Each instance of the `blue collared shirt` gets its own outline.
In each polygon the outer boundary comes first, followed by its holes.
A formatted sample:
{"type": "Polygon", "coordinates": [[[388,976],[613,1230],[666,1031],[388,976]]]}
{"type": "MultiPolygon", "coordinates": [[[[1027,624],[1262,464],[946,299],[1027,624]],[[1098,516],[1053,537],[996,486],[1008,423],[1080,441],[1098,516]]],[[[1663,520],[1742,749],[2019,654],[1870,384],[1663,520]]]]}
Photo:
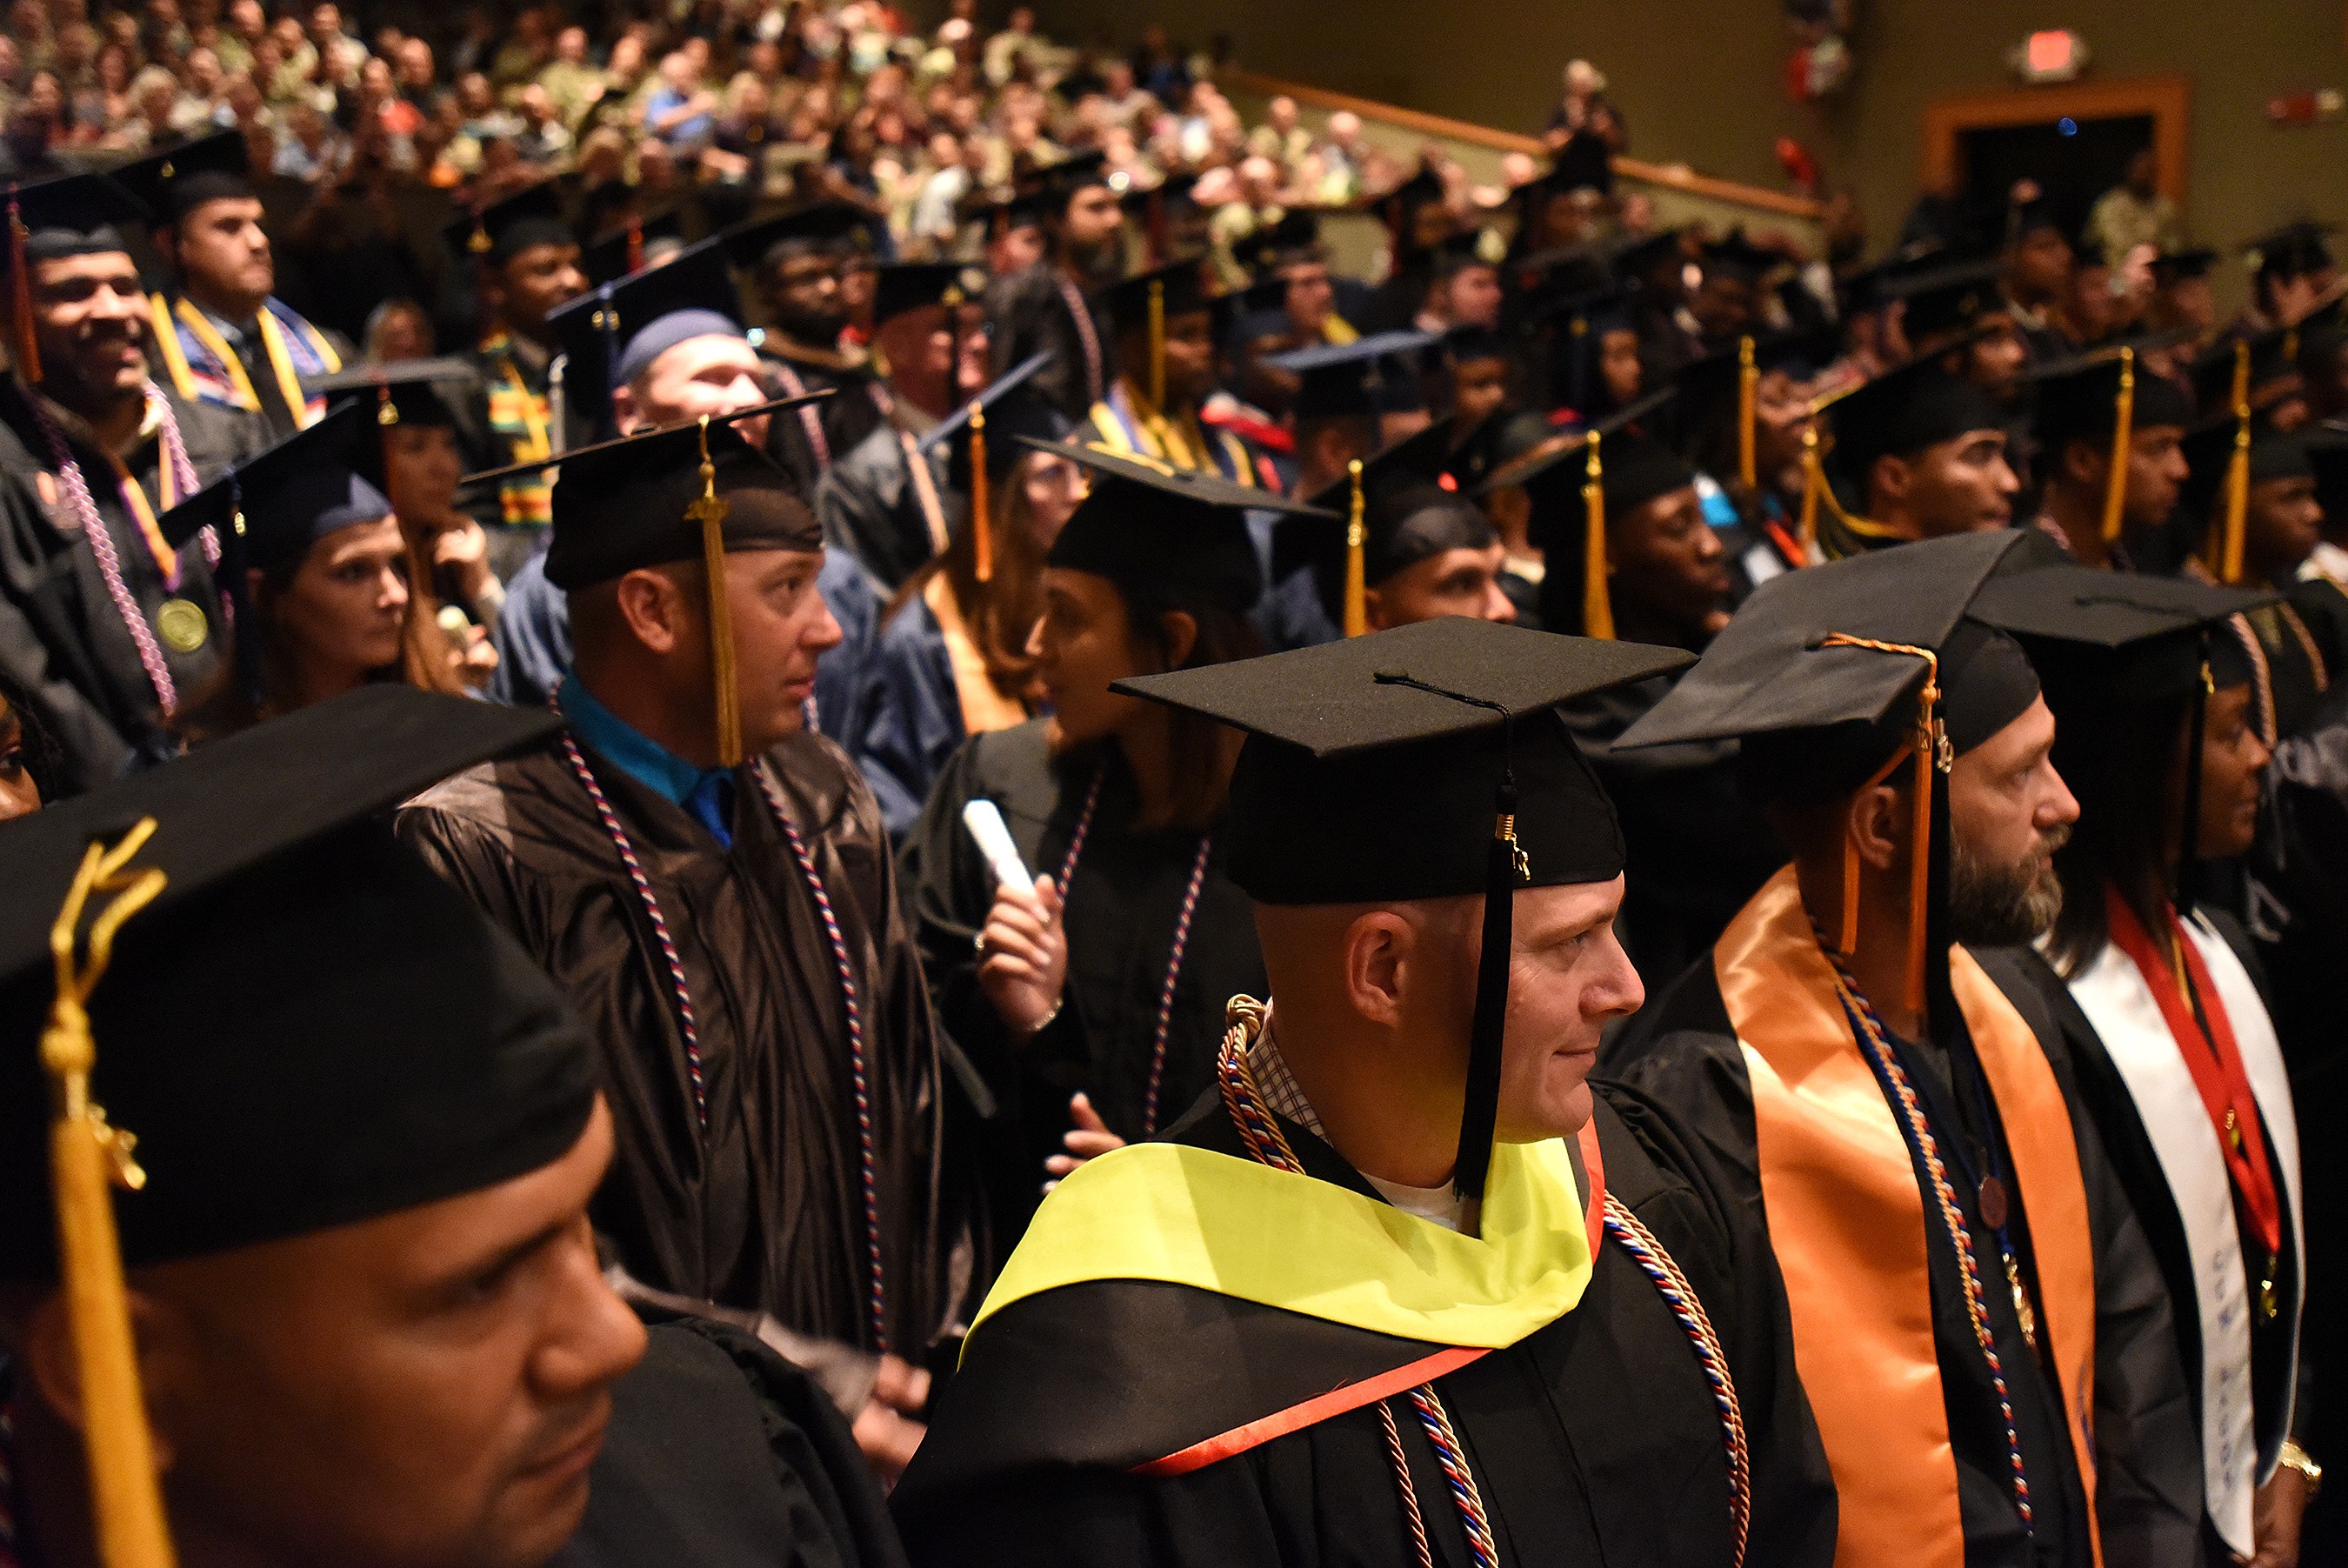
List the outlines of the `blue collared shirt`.
{"type": "Polygon", "coordinates": [[[691,813],[729,849],[732,841],[729,821],[734,779],[730,769],[698,769],[626,723],[592,696],[572,674],[565,676],[557,692],[557,705],[583,743],[641,784],[691,813]]]}

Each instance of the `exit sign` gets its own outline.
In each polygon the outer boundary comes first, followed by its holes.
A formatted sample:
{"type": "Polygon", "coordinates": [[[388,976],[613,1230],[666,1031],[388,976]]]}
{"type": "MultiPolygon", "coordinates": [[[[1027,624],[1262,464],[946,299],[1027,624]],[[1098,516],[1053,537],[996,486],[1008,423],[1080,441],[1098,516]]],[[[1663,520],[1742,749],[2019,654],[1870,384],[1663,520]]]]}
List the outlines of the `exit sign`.
{"type": "Polygon", "coordinates": [[[2085,69],[2090,54],[2085,42],[2077,33],[2065,28],[2033,33],[2008,54],[2008,62],[2025,83],[2041,84],[2066,82],[2076,78],[2085,69]]]}

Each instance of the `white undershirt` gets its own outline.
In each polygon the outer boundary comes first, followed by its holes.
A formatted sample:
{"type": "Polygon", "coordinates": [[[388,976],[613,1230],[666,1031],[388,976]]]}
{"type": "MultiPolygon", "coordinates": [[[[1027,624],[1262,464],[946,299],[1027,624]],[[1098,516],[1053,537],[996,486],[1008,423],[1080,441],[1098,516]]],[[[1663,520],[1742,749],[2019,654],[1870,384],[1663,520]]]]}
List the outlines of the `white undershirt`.
{"type": "Polygon", "coordinates": [[[1414,1187],[1385,1181],[1364,1171],[1360,1173],[1390,1204],[1416,1217],[1457,1233],[1464,1232],[1467,1204],[1449,1182],[1435,1188],[1414,1187]]]}

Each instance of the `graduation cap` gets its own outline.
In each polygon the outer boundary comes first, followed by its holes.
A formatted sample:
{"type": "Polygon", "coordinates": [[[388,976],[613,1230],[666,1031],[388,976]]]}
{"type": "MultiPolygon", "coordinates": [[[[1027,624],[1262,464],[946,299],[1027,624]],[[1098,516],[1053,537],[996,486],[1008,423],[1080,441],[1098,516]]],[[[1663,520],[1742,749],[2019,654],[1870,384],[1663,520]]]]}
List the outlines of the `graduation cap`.
{"type": "Polygon", "coordinates": [[[2285,330],[2274,327],[2258,335],[2222,341],[2195,362],[2191,371],[2203,409],[2224,409],[2216,418],[2188,433],[2183,443],[2190,474],[2179,500],[2194,513],[2207,515],[2222,494],[2223,509],[2212,522],[2203,555],[2204,564],[2224,583],[2232,583],[2240,577],[2249,494],[2251,485],[2268,479],[2305,477],[2303,449],[2288,437],[2256,426],[2257,412],[2288,395],[2297,366],[2281,356],[2285,330]]]}
{"type": "MultiPolygon", "coordinates": [[[[692,561],[701,562],[707,577],[716,748],[721,767],[733,768],[744,759],[731,610],[724,587],[726,553],[769,550],[815,552],[822,546],[821,529],[788,473],[733,429],[734,421],[811,400],[798,397],[738,410],[722,417],[676,424],[562,453],[556,463],[524,466],[558,470],[551,496],[551,539],[543,561],[549,583],[567,593],[615,580],[632,571],[692,561]]],[[[509,470],[492,470],[466,480],[471,485],[501,477],[509,470]]]]}
{"type": "Polygon", "coordinates": [[[1314,509],[1263,490],[1234,484],[1213,473],[1178,469],[1141,454],[1118,454],[1096,447],[1021,438],[1021,446],[1070,459],[1092,470],[1090,491],[1070,517],[1048,552],[1047,564],[1104,577],[1127,591],[1240,613],[1253,607],[1263,593],[1262,572],[1244,514],[1251,511],[1307,513],[1314,509]]]}
{"type": "Polygon", "coordinates": [[[1507,244],[1497,230],[1485,227],[1462,229],[1447,236],[1434,248],[1437,274],[1446,277],[1470,267],[1498,267],[1507,256],[1507,244]]]}
{"type": "Polygon", "coordinates": [[[1043,203],[1042,215],[1048,216],[1064,213],[1074,198],[1086,188],[1109,186],[1111,182],[1107,168],[1107,153],[1097,150],[1080,152],[1034,171],[1032,177],[1035,197],[1043,203]]]}
{"type": "Polygon", "coordinates": [[[641,219],[633,218],[582,246],[580,266],[591,286],[617,282],[652,265],[662,264],[663,257],[671,257],[685,244],[682,220],[674,210],[641,219]]]}
{"type": "Polygon", "coordinates": [[[1635,332],[1629,291],[1612,285],[1557,295],[1532,304],[1527,314],[1527,325],[1539,328],[1553,323],[1557,339],[1555,389],[1566,407],[1585,418],[1595,411],[1605,388],[1599,368],[1606,334],[1635,332]]]}
{"type": "Polygon", "coordinates": [[[498,267],[530,248],[546,245],[571,247],[578,242],[564,221],[559,182],[550,180],[535,184],[469,215],[462,215],[443,230],[453,253],[498,267]]]}
{"type": "MultiPolygon", "coordinates": [[[[2056,722],[2056,766],[2085,807],[2076,832],[2091,837],[2131,830],[2147,817],[2135,812],[2112,820],[2120,799],[2165,788],[2167,771],[2144,769],[2139,746],[2129,743],[2164,707],[2185,702],[2188,715],[2186,758],[2199,758],[2208,694],[2248,680],[2251,674],[2229,619],[2274,602],[2278,596],[2190,581],[2103,572],[2066,562],[1992,578],[1971,607],[1971,615],[2015,637],[2032,660],[2056,722]]],[[[2180,881],[2188,879],[2198,852],[2201,769],[2187,767],[2180,823],[2180,881]]]]}
{"type": "Polygon", "coordinates": [[[1321,344],[1264,358],[1264,365],[1299,376],[1301,383],[1292,411],[1295,419],[1356,417],[1374,418],[1385,407],[1387,362],[1418,355],[1439,341],[1435,334],[1414,331],[1395,331],[1365,335],[1348,344],[1321,344]]]}
{"type": "Polygon", "coordinates": [[[1117,332],[1143,331],[1148,342],[1147,388],[1154,409],[1164,404],[1164,346],[1167,322],[1179,315],[1205,313],[1210,316],[1211,329],[1220,338],[1230,305],[1210,284],[1203,256],[1193,256],[1136,274],[1107,288],[1100,300],[1117,332]]]}
{"type": "Polygon", "coordinates": [[[1686,365],[1674,378],[1680,396],[1673,408],[1682,449],[1691,449],[1724,418],[1733,419],[1737,439],[1737,479],[1748,492],[1757,486],[1758,386],[1763,376],[1781,370],[1805,378],[1815,372],[1816,344],[1811,334],[1790,332],[1766,335],[1743,334],[1734,344],[1686,365]]]}
{"type": "Polygon", "coordinates": [[[2207,277],[2219,259],[2219,253],[2209,247],[2194,247],[2162,253],[2156,255],[2151,263],[2152,278],[2158,288],[2169,288],[2177,283],[2207,277]]]}
{"type": "Polygon", "coordinates": [[[1034,387],[1034,378],[1056,358],[1053,350],[1035,354],[949,414],[916,444],[923,455],[942,445],[949,446],[948,483],[967,495],[977,580],[983,583],[993,579],[994,490],[1010,473],[1029,445],[1060,441],[1072,427],[1064,415],[1034,387]]]}
{"type": "Polygon", "coordinates": [[[151,213],[158,228],[176,225],[200,206],[213,200],[252,199],[256,195],[249,181],[249,150],[242,133],[232,129],[118,165],[108,175],[151,213]]]}
{"type": "Polygon", "coordinates": [[[1581,572],[1581,634],[1604,641],[1614,636],[1609,582],[1606,522],[1695,480],[1695,476],[1676,453],[1641,428],[1677,396],[1676,387],[1665,387],[1587,427],[1557,434],[1487,472],[1475,492],[1480,496],[1509,486],[1524,487],[1532,501],[1534,530],[1546,538],[1579,542],[1580,550],[1550,549],[1550,567],[1562,583],[1577,563],[1581,572]]]}
{"type": "Polygon", "coordinates": [[[9,294],[9,340],[20,377],[29,385],[38,385],[41,373],[27,264],[72,256],[129,252],[122,229],[145,223],[147,212],[127,191],[104,175],[80,173],[24,186],[10,185],[7,196],[8,242],[5,250],[9,294]]]}
{"type": "Polygon", "coordinates": [[[2277,326],[2219,339],[2196,357],[2188,369],[2200,410],[2207,413],[2235,409],[2245,398],[2254,413],[2298,388],[2297,335],[2293,329],[2277,326]]]}
{"type": "Polygon", "coordinates": [[[2305,436],[2302,444],[2316,482],[2318,500],[2327,521],[2338,526],[2337,520],[2348,520],[2348,436],[2321,430],[2305,436]]]}
{"type": "Polygon", "coordinates": [[[2247,265],[2260,276],[2291,279],[2329,269],[2335,263],[2325,240],[2338,229],[2335,224],[2301,220],[2245,242],[2240,248],[2247,265]]]}
{"type": "Polygon", "coordinates": [[[1892,290],[1910,274],[1919,270],[1938,265],[1946,252],[1937,241],[1920,241],[1902,245],[1873,263],[1843,275],[1838,287],[1845,315],[1863,315],[1884,308],[1894,296],[1892,290]]]}
{"type": "Polygon", "coordinates": [[[1349,466],[1348,475],[1308,499],[1314,511],[1282,516],[1274,528],[1272,574],[1277,581],[1310,565],[1325,606],[1348,637],[1367,632],[1366,592],[1415,563],[1455,549],[1488,549],[1498,537],[1486,516],[1461,494],[1449,468],[1449,428],[1435,424],[1349,466]]]}
{"type": "Polygon", "coordinates": [[[942,305],[951,308],[978,298],[983,288],[983,280],[973,275],[976,270],[958,263],[902,263],[880,265],[872,306],[874,326],[914,309],[942,305]]]}
{"type": "Polygon", "coordinates": [[[1262,227],[1234,249],[1235,258],[1263,281],[1273,281],[1282,269],[1291,265],[1324,260],[1327,253],[1322,244],[1318,214],[1304,209],[1290,209],[1275,222],[1262,227]]]}
{"type": "Polygon", "coordinates": [[[1883,284],[1883,298],[1904,303],[1903,325],[1911,344],[1922,339],[1962,335],[1971,332],[1985,317],[2009,314],[1999,284],[2003,264],[1994,258],[1954,262],[1901,273],[1883,284]]]}
{"type": "MultiPolygon", "coordinates": [[[[2003,430],[2006,418],[1994,398],[1970,380],[1943,368],[1935,357],[1926,357],[1886,372],[1834,399],[1826,408],[1832,426],[1833,448],[1822,460],[1852,483],[1863,506],[1867,477],[1878,459],[1886,456],[1910,458],[1929,448],[1981,430],[2003,430]]],[[[1844,513],[1843,521],[1866,533],[1872,525],[1844,513]]]]}
{"type": "Polygon", "coordinates": [[[1685,651],[1569,637],[1450,616],[1289,653],[1117,682],[1111,689],[1205,716],[1247,734],[1231,780],[1225,832],[1231,877],[1254,901],[1273,906],[1379,903],[1482,894],[1482,940],[1454,1188],[1466,1200],[1481,1198],[1494,1140],[1513,929],[1513,895],[1518,889],[1609,882],[1622,872],[1625,852],[1612,803],[1555,710],[1558,704],[1682,667],[1685,651]]]}
{"type": "Polygon", "coordinates": [[[356,446],[355,469],[370,483],[387,491],[386,476],[389,469],[386,447],[392,430],[403,425],[428,428],[455,428],[458,418],[448,400],[478,387],[480,377],[472,363],[460,357],[443,357],[355,365],[330,374],[301,379],[304,393],[335,401],[354,397],[377,428],[379,441],[356,446]]]}
{"type": "Polygon", "coordinates": [[[1770,273],[1786,264],[1782,254],[1753,245],[1741,227],[1733,229],[1720,241],[1708,242],[1703,247],[1701,265],[1706,273],[1718,274],[1751,285],[1756,285],[1770,273]]]}
{"type": "Polygon", "coordinates": [[[2158,428],[2183,429],[2193,422],[2191,402],[2171,379],[2139,369],[2138,355],[2152,340],[2121,345],[2028,369],[2023,380],[2034,393],[2034,430],[2044,450],[2056,456],[2074,439],[2107,444],[2109,464],[2102,526],[2106,542],[2118,541],[2123,528],[2130,447],[2136,431],[2158,428]]]}
{"type": "Polygon", "coordinates": [[[737,268],[762,275],[786,261],[801,255],[833,255],[849,246],[866,222],[866,214],[844,202],[822,202],[766,219],[749,221],[726,228],[718,235],[729,258],[737,268]]]}
{"type": "Polygon", "coordinates": [[[1107,183],[1118,193],[1120,207],[1129,218],[1141,226],[1145,255],[1154,266],[1162,261],[1169,242],[1169,215],[1177,203],[1188,201],[1197,182],[1197,175],[1180,170],[1164,175],[1154,183],[1141,184],[1120,171],[1111,173],[1107,183]]]}
{"type": "Polygon", "coordinates": [[[1616,278],[1626,286],[1637,285],[1653,270],[1668,262],[1676,263],[1683,256],[1683,230],[1672,227],[1630,242],[1615,252],[1611,261],[1616,278]]]}
{"type": "Polygon", "coordinates": [[[1447,196],[1446,184],[1439,173],[1424,161],[1411,176],[1369,203],[1394,234],[1398,256],[1413,250],[1416,215],[1422,208],[1444,202],[1447,196]]]}
{"type": "Polygon", "coordinates": [[[555,717],[382,684],[314,706],[12,823],[0,838],[0,1284],[59,1286],[80,1377],[96,1533],[112,1558],[126,1540],[166,1562],[170,1553],[129,1317],[123,1273],[356,1222],[482,1189],[553,1162],[587,1128],[599,1084],[593,1047],[545,975],[470,903],[372,819],[448,773],[547,738],[555,717]]]}
{"type": "Polygon", "coordinates": [[[743,336],[738,294],[721,244],[713,238],[687,247],[669,262],[595,288],[549,313],[548,321],[563,350],[565,402],[594,418],[599,427],[608,428],[613,392],[636,379],[667,349],[694,337],[712,335],[743,336]]]}
{"type": "MultiPolygon", "coordinates": [[[[1622,749],[1737,739],[1746,783],[1764,799],[1833,799],[1880,782],[1910,757],[1916,763],[1910,871],[1907,1004],[1939,1026],[1951,1016],[1946,972],[1947,768],[1950,761],[2002,731],[2036,700],[2039,686],[2021,648],[2003,634],[1965,619],[1974,598],[2024,538],[2014,530],[1944,537],[1839,560],[1774,578],[1755,592],[1685,676],[1614,743],[1622,749]]],[[[1857,946],[1860,863],[1846,845],[1839,950],[1848,954],[1857,946]]]]}

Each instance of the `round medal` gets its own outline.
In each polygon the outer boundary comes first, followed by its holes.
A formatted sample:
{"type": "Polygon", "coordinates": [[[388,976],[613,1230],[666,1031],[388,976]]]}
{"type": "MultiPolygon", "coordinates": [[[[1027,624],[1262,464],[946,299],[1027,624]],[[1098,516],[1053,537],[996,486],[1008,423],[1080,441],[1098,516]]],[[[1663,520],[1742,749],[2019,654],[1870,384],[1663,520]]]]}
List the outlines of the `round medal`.
{"type": "Polygon", "coordinates": [[[202,610],[191,601],[176,597],[165,601],[158,609],[155,619],[157,632],[167,646],[180,654],[191,654],[203,646],[209,636],[209,625],[202,610]]]}

